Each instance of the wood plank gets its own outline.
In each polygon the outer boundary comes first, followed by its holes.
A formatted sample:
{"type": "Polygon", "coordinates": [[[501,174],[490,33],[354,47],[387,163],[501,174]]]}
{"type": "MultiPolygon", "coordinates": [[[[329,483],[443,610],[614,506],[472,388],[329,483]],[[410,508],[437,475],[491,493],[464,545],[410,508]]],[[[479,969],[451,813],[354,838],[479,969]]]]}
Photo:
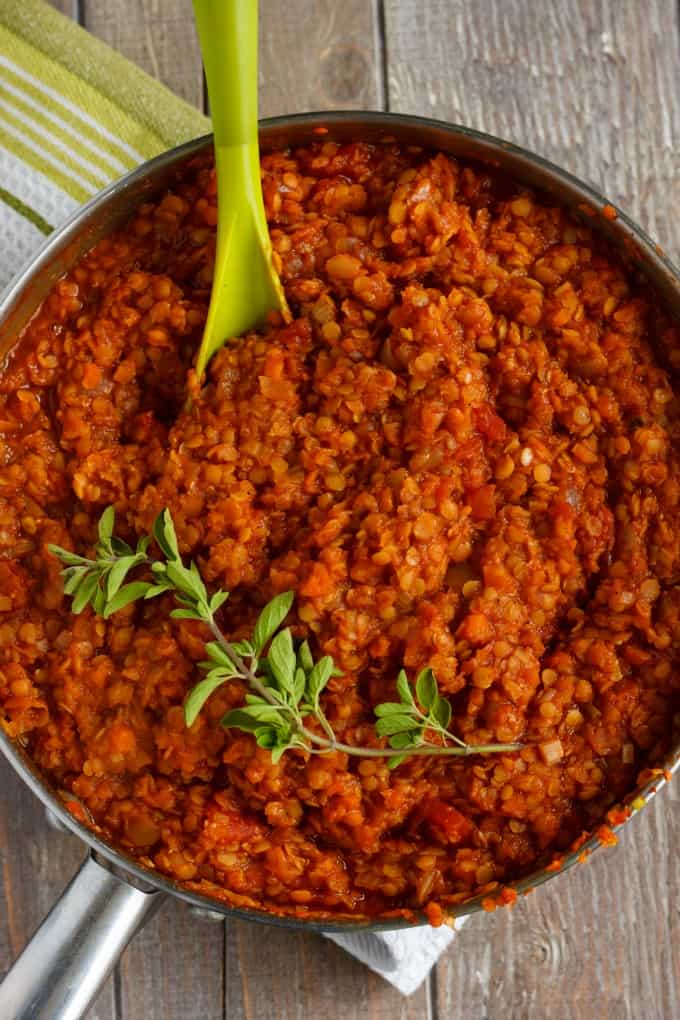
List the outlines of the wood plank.
{"type": "MultiPolygon", "coordinates": [[[[594,183],[633,216],[676,258],[680,253],[680,222],[674,214],[680,197],[680,99],[678,88],[678,6],[668,0],[575,0],[538,6],[531,0],[480,0],[472,5],[462,0],[385,0],[390,108],[449,119],[512,139],[544,155],[594,183]]],[[[680,1019],[680,961],[676,950],[680,925],[679,794],[677,782],[626,831],[621,848],[601,855],[575,873],[560,877],[509,912],[474,917],[437,969],[437,1015],[454,1018],[469,1016],[470,1005],[487,1020],[549,1016],[553,1020],[563,1020],[586,1011],[598,1017],[643,1020],[680,1019]]]]}
{"type": "Polygon", "coordinates": [[[225,943],[224,924],[198,919],[182,902],[169,900],[129,946],[120,963],[119,1000],[123,1020],[187,1020],[194,1017],[201,1020],[222,1020],[224,1013],[224,965],[225,943]]]}
{"type": "Polygon", "coordinates": [[[595,184],[636,219],[669,251],[680,252],[680,218],[674,214],[680,201],[680,91],[678,87],[678,38],[677,5],[670,0],[575,0],[537,5],[533,0],[476,0],[475,4],[461,0],[385,0],[390,108],[404,112],[437,116],[500,135],[533,149],[595,184]]]}
{"type": "Polygon", "coordinates": [[[340,1017],[344,1020],[431,1020],[427,985],[409,998],[405,998],[334,944],[317,936],[249,923],[241,922],[227,926],[226,983],[227,995],[226,1016],[231,1020],[302,1020],[313,1017],[340,1017]]]}
{"type": "MultiPolygon", "coordinates": [[[[0,980],[77,870],[84,857],[83,844],[69,835],[52,829],[47,823],[43,807],[13,771],[5,759],[0,756],[0,864],[0,980]]],[[[113,981],[108,981],[90,1015],[93,1020],[116,1020],[113,981]]]]}
{"type": "Polygon", "coordinates": [[[332,108],[379,108],[384,106],[382,64],[379,25],[378,0],[315,0],[310,4],[309,0],[260,0],[260,108],[262,116],[332,108]]]}
{"type": "Polygon", "coordinates": [[[168,86],[171,90],[195,106],[202,108],[203,98],[203,78],[197,39],[190,0],[82,0],[82,22],[87,29],[168,86]]]}

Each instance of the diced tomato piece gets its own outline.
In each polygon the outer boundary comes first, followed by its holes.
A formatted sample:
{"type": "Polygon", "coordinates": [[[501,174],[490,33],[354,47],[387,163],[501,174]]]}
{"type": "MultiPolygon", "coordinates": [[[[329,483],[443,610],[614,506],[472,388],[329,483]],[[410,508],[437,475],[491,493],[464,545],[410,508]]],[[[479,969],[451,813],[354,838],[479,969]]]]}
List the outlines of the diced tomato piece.
{"type": "Polygon", "coordinates": [[[483,644],[493,637],[493,628],[491,624],[484,614],[472,612],[462,622],[457,632],[459,637],[473,644],[483,644]]]}
{"type": "Polygon", "coordinates": [[[322,597],[328,594],[332,587],[333,581],[326,568],[322,563],[317,562],[313,564],[312,568],[307,578],[299,588],[299,594],[308,598],[322,597]]]}
{"type": "Polygon", "coordinates": [[[442,842],[455,845],[462,843],[470,836],[473,830],[473,824],[454,807],[439,799],[434,798],[427,801],[424,811],[424,817],[433,835],[442,842]]]}
{"type": "Polygon", "coordinates": [[[493,410],[489,403],[475,405],[472,409],[472,413],[474,422],[477,429],[480,433],[493,442],[501,442],[505,440],[507,430],[504,422],[493,410]]]}
{"type": "Polygon", "coordinates": [[[253,817],[234,809],[228,810],[220,810],[212,807],[208,812],[208,817],[204,829],[204,842],[216,846],[240,846],[248,844],[252,840],[261,838],[265,831],[263,826],[253,817]]]}
{"type": "Polygon", "coordinates": [[[471,515],[474,520],[492,520],[496,515],[495,486],[492,484],[486,484],[468,494],[468,500],[471,510],[471,515]]]}

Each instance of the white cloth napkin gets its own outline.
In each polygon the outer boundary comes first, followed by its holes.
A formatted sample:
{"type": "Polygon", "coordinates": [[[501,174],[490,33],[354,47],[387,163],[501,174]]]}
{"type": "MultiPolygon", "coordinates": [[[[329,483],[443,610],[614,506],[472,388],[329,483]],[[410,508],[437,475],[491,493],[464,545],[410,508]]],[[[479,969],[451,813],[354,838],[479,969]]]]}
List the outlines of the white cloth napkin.
{"type": "Polygon", "coordinates": [[[346,934],[328,933],[325,936],[366,965],[372,970],[394,986],[402,995],[409,996],[419,988],[440,956],[454,940],[456,933],[468,918],[463,916],[456,919],[455,929],[444,925],[438,928],[426,927],[376,933],[362,932],[346,934]]]}

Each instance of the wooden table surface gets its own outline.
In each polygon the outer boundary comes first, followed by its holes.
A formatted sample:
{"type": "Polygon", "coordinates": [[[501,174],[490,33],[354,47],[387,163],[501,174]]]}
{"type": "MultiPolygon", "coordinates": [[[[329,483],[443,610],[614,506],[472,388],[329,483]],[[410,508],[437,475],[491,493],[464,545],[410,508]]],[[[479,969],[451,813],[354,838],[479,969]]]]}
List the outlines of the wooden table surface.
{"type": "MultiPolygon", "coordinates": [[[[263,115],[327,108],[380,108],[440,117],[494,133],[527,146],[591,182],[640,222],[673,257],[680,258],[680,49],[678,3],[673,0],[261,0],[261,111],[263,115]]],[[[131,945],[90,1015],[98,1020],[310,1020],[317,1017],[361,1020],[569,1020],[584,1013],[599,1020],[680,1020],[680,781],[675,782],[629,826],[617,849],[602,852],[574,873],[558,877],[511,910],[472,918],[420,991],[407,1000],[323,938],[244,923],[223,924],[196,920],[179,902],[168,903],[131,945]]],[[[0,766],[0,975],[9,965],[76,868],[84,852],[74,838],[48,831],[41,807],[3,762],[0,766]]],[[[52,0],[65,12],[197,106],[204,104],[204,89],[190,0],[52,0]]]]}

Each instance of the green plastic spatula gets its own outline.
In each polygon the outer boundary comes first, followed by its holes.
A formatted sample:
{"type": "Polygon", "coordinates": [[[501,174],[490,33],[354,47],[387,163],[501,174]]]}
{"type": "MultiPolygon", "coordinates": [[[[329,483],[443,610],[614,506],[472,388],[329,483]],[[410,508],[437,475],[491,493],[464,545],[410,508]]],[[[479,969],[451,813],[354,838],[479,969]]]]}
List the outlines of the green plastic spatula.
{"type": "Polygon", "coordinates": [[[209,311],[195,369],[200,378],[210,358],[227,341],[262,323],[269,311],[279,309],[287,320],[289,315],[281,284],[272,262],[272,250],[265,216],[260,177],[257,113],[257,62],[258,0],[194,0],[194,8],[208,89],[214,134],[218,191],[218,217],[216,258],[209,311]]]}

